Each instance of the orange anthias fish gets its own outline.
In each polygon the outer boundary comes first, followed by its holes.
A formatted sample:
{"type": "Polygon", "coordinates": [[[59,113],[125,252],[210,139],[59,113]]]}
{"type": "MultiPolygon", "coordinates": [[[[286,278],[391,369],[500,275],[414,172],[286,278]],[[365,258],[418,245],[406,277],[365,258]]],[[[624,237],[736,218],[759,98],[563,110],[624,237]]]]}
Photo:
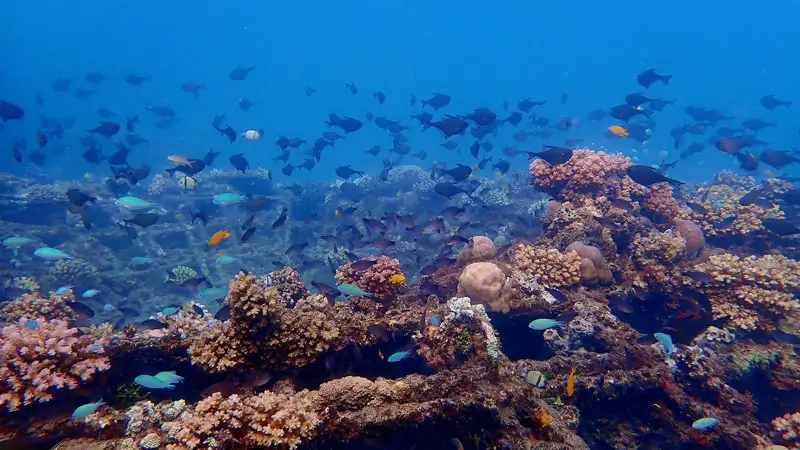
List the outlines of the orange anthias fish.
{"type": "Polygon", "coordinates": [[[571,397],[574,393],[575,389],[575,368],[573,367],[569,376],[567,383],[566,390],[567,396],[571,397]]]}
{"type": "Polygon", "coordinates": [[[608,127],[608,130],[613,134],[617,136],[624,137],[629,135],[628,131],[623,127],[618,125],[613,125],[608,127]]]}
{"type": "Polygon", "coordinates": [[[231,237],[231,235],[229,231],[225,229],[221,229],[215,233],[208,239],[207,244],[209,248],[217,245],[224,240],[231,237]]]}

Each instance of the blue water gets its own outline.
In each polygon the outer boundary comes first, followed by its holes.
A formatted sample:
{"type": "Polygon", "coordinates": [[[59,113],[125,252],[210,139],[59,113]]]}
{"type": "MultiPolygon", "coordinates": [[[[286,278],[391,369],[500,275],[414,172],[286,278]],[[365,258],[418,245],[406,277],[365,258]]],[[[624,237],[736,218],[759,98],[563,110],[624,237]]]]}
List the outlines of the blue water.
{"type": "MultiPolygon", "coordinates": [[[[65,135],[64,143],[71,148],[61,157],[51,156],[45,170],[54,177],[78,177],[89,171],[106,176],[106,166],[92,166],[79,158],[78,138],[99,120],[93,111],[104,106],[125,116],[138,113],[144,122],[138,131],[152,143],[135,148],[129,162],[163,160],[154,169],[170,167],[164,157],[175,152],[200,157],[211,147],[222,151],[219,166],[233,153],[245,152],[252,165],[276,169],[276,180],[287,181],[271,158],[279,153],[274,143],[278,135],[314,140],[323,129],[329,111],[362,118],[366,111],[404,121],[421,107],[408,105],[409,94],[425,99],[431,92],[445,92],[454,98],[444,112],[466,113],[481,105],[495,109],[503,117],[501,103],[529,97],[549,103],[535,112],[556,121],[564,115],[584,118],[566,137],[583,137],[588,145],[639,156],[642,163],[659,163],[659,151],[669,151],[668,161],[677,157],[668,130],[690,120],[681,110],[688,105],[716,108],[741,120],[756,117],[780,123],[778,129],[766,128],[759,136],[776,148],[789,148],[798,142],[797,108],[766,111],[757,100],[770,93],[784,99],[800,99],[800,88],[794,80],[800,71],[800,40],[792,38],[800,8],[796,2],[706,1],[635,2],[629,1],[509,2],[452,1],[234,2],[80,1],[5,0],[0,6],[0,16],[6,18],[0,30],[0,97],[25,107],[28,119],[5,124],[0,160],[4,170],[24,171],[12,163],[8,149],[16,137],[27,136],[30,147],[40,114],[50,117],[78,116],[76,127],[65,135]],[[587,111],[619,104],[627,93],[641,91],[635,75],[650,67],[675,76],[669,86],[655,84],[647,93],[679,101],[658,115],[654,135],[645,147],[631,140],[608,141],[602,136],[613,121],[587,122],[587,111]],[[222,113],[238,132],[252,127],[266,130],[260,142],[238,141],[232,146],[209,125],[215,114],[222,113]],[[168,104],[176,110],[180,119],[171,129],[156,129],[155,116],[143,109],[150,104],[168,104]],[[84,86],[100,91],[90,101],[79,100],[71,93],[52,92],[50,86],[57,77],[74,79],[71,91],[84,86]],[[246,81],[231,81],[226,74],[237,66],[257,66],[246,81]],[[109,79],[97,88],[82,79],[88,71],[102,71],[109,79]],[[127,72],[153,77],[138,88],[121,81],[127,72]],[[207,86],[197,99],[179,88],[187,80],[207,86]],[[235,102],[242,96],[257,102],[250,112],[239,111],[235,102]],[[379,107],[371,95],[379,89],[387,95],[387,104],[379,107]],[[344,87],[345,82],[355,82],[361,91],[354,97],[344,87]],[[44,109],[37,107],[32,98],[39,92],[45,99],[44,109]],[[311,98],[303,93],[306,85],[318,90],[311,98]],[[559,103],[561,93],[570,95],[565,106],[559,103]]],[[[346,163],[370,172],[381,169],[380,157],[364,157],[363,151],[373,145],[392,146],[389,135],[369,124],[327,152],[315,170],[293,175],[292,180],[333,178],[332,168],[346,163]]],[[[721,168],[737,168],[734,159],[711,148],[670,172],[673,177],[699,181],[721,168]]],[[[457,155],[439,148],[442,139],[434,129],[423,133],[416,124],[408,134],[415,151],[426,150],[429,160],[475,163],[467,151],[457,155]]],[[[512,144],[510,125],[493,140],[496,148],[512,144]]],[[[518,156],[511,167],[525,171],[526,158],[518,156]]],[[[468,146],[474,139],[469,135],[457,139],[468,146]]],[[[538,149],[541,141],[533,140],[526,146],[538,149]]],[[[291,163],[302,163],[303,155],[294,155],[291,163]]]]}

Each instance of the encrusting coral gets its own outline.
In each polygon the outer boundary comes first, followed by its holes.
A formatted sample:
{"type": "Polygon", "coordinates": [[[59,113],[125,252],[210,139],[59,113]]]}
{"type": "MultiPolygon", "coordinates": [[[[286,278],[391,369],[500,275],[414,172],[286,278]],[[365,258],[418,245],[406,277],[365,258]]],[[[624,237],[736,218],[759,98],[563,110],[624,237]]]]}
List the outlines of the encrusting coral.
{"type": "Polygon", "coordinates": [[[547,248],[518,242],[513,248],[510,255],[513,263],[519,270],[528,274],[541,284],[550,287],[570,286],[580,282],[581,267],[582,257],[573,251],[562,253],[554,248],[547,248]]]}

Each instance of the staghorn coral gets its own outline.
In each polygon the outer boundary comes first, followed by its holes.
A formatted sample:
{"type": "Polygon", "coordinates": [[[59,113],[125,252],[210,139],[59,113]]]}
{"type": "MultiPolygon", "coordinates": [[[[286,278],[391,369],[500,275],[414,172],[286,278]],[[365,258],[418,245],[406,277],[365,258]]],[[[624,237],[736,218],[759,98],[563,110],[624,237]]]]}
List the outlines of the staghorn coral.
{"type": "Polygon", "coordinates": [[[774,329],[778,320],[786,313],[796,313],[800,308],[800,303],[792,293],[800,284],[800,262],[779,255],[751,256],[743,258],[730,254],[711,255],[707,262],[696,265],[695,270],[706,273],[711,280],[700,287],[709,297],[715,318],[726,316],[730,317],[730,325],[745,331],[752,331],[758,328],[768,331],[774,329]]]}
{"type": "Polygon", "coordinates": [[[381,254],[376,260],[376,263],[367,269],[360,271],[356,271],[353,267],[353,263],[349,263],[338,268],[335,276],[337,283],[341,284],[348,283],[356,285],[365,291],[372,294],[374,298],[384,301],[392,299],[399,293],[402,288],[402,283],[391,283],[390,278],[394,275],[404,275],[400,268],[400,263],[398,259],[388,257],[381,254]]]}
{"type": "Polygon", "coordinates": [[[231,317],[235,323],[249,324],[252,328],[263,327],[275,320],[282,309],[286,307],[286,299],[282,297],[278,287],[273,284],[271,276],[257,277],[251,273],[240,272],[229,282],[229,290],[225,302],[231,309],[231,317]]]}
{"type": "Polygon", "coordinates": [[[513,248],[511,254],[511,260],[518,270],[528,273],[540,284],[550,287],[570,286],[580,282],[580,269],[582,258],[575,252],[560,253],[556,248],[547,248],[518,242],[513,248]]]}
{"type": "Polygon", "coordinates": [[[17,323],[3,327],[0,331],[3,339],[0,350],[0,406],[5,406],[10,411],[16,411],[22,406],[37,402],[42,403],[50,401],[59,389],[74,389],[93,378],[94,374],[110,368],[109,360],[105,355],[104,340],[94,340],[88,335],[79,335],[79,329],[69,327],[65,320],[31,319],[21,318],[17,323]]]}
{"type": "Polygon", "coordinates": [[[71,290],[65,294],[59,296],[54,292],[50,292],[48,297],[44,298],[38,293],[25,294],[6,304],[0,310],[0,321],[9,322],[15,322],[22,317],[29,318],[36,318],[38,317],[50,319],[71,320],[76,317],[74,311],[66,304],[69,302],[75,302],[75,297],[71,290]]]}

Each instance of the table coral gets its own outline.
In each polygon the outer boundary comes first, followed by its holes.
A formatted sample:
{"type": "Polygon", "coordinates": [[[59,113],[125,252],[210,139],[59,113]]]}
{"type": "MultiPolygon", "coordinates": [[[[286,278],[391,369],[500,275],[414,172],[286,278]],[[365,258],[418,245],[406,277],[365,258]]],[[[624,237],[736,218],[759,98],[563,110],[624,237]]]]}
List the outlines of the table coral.
{"type": "Polygon", "coordinates": [[[109,359],[105,356],[105,341],[96,341],[86,335],[80,335],[78,329],[69,327],[67,322],[62,320],[32,319],[21,318],[17,323],[3,327],[0,333],[3,339],[0,350],[0,406],[5,406],[10,411],[16,411],[22,406],[37,402],[42,403],[50,401],[59,389],[75,389],[81,384],[92,380],[95,373],[110,369],[109,359]]]}

